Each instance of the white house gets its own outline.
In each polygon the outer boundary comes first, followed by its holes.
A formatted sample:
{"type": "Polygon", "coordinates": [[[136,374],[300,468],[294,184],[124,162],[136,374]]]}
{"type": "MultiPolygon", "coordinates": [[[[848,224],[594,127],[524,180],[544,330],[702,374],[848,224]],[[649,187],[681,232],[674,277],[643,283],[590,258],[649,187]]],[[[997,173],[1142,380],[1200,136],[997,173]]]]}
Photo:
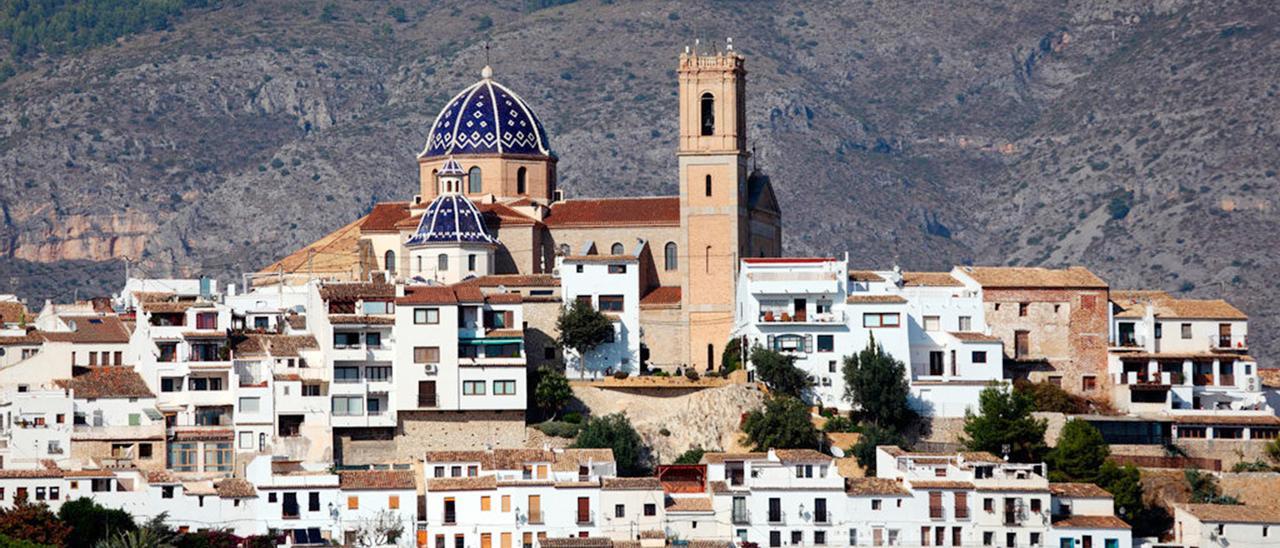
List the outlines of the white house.
{"type": "Polygon", "coordinates": [[[1173,529],[1175,546],[1187,547],[1225,546],[1247,548],[1275,547],[1280,530],[1280,511],[1273,507],[1238,505],[1200,504],[1175,504],[1173,529]]]}
{"type": "Polygon", "coordinates": [[[643,254],[648,253],[647,242],[639,241],[631,253],[609,254],[596,254],[594,244],[588,243],[583,254],[556,257],[564,306],[568,307],[577,302],[585,303],[608,317],[612,323],[614,331],[610,339],[582,356],[566,348],[566,368],[571,376],[597,378],[620,372],[635,374],[639,372],[642,335],[640,325],[640,304],[641,292],[647,278],[642,269],[647,263],[641,260],[643,254]]]}
{"type": "Polygon", "coordinates": [[[417,496],[415,472],[409,469],[399,470],[356,470],[339,472],[339,485],[341,490],[343,541],[349,545],[373,545],[416,546],[417,496]]]}

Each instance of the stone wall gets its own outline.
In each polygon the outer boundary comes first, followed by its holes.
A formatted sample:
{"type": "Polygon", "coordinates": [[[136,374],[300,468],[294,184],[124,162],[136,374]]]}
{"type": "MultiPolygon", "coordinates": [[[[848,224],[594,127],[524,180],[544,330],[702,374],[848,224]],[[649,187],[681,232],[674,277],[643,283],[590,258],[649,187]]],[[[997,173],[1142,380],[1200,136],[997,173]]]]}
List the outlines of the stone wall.
{"type": "Polygon", "coordinates": [[[524,447],[526,442],[525,416],[523,411],[491,411],[427,412],[401,411],[398,415],[398,424],[396,428],[394,453],[396,462],[405,462],[420,458],[425,451],[456,449],[512,448],[524,447]]]}
{"type": "Polygon", "coordinates": [[[1005,289],[993,288],[983,290],[986,318],[993,334],[1003,340],[1006,357],[1020,373],[1037,382],[1046,381],[1058,382],[1069,392],[1102,401],[1109,400],[1110,392],[1107,371],[1107,348],[1109,336],[1107,313],[1108,295],[1106,289],[1005,289]],[[1028,353],[1021,357],[1016,356],[1016,331],[1028,331],[1028,353]],[[1086,376],[1093,376],[1095,387],[1086,390],[1084,380],[1086,376]],[[1025,315],[1020,311],[1020,304],[1027,304],[1025,315]]]}
{"type": "Polygon", "coordinates": [[[640,323],[643,334],[642,343],[649,349],[648,362],[651,369],[659,369],[671,372],[686,362],[686,341],[687,330],[681,319],[681,309],[677,306],[660,308],[642,307],[640,314],[640,323]]]}

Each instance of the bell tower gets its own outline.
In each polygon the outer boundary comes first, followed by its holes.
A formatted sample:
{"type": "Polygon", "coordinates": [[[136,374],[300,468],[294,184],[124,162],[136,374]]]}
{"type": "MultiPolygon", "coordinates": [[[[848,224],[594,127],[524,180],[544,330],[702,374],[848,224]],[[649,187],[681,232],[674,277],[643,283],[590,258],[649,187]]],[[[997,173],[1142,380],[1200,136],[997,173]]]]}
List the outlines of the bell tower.
{"type": "Polygon", "coordinates": [[[685,238],[682,310],[687,327],[688,365],[700,372],[719,367],[724,346],[728,342],[732,329],[738,263],[747,250],[749,240],[746,195],[749,155],[746,146],[744,58],[733,51],[730,40],[724,51],[704,52],[695,47],[686,49],[679,59],[679,134],[678,157],[682,232],[685,238]]]}

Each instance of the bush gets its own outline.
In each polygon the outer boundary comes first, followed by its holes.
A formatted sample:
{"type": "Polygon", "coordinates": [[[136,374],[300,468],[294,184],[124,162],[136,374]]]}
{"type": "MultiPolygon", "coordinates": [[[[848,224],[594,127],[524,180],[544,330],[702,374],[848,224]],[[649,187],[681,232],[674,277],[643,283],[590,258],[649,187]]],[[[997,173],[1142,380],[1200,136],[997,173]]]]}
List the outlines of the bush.
{"type": "Polygon", "coordinates": [[[577,436],[581,427],[577,424],[559,421],[548,421],[537,425],[536,428],[545,434],[551,436],[571,439],[577,436]]]}
{"type": "Polygon", "coordinates": [[[1260,460],[1252,462],[1246,462],[1242,461],[1237,463],[1233,466],[1232,471],[1237,473],[1244,472],[1269,472],[1273,470],[1271,466],[1260,460]]]}
{"type": "Polygon", "coordinates": [[[73,545],[82,546],[91,546],[115,534],[132,531],[137,528],[132,518],[128,513],[118,509],[108,509],[87,498],[81,498],[64,503],[57,514],[61,521],[73,529],[67,540],[73,545]]]}
{"type": "Polygon", "coordinates": [[[577,412],[569,412],[564,414],[561,420],[568,423],[575,424],[581,424],[583,418],[581,414],[577,412]]]}
{"type": "Polygon", "coordinates": [[[856,428],[854,422],[848,417],[841,415],[836,415],[829,418],[828,419],[824,426],[823,431],[828,432],[854,432],[856,428]]]}
{"type": "Polygon", "coordinates": [[[622,380],[628,379],[630,375],[625,371],[618,371],[612,374],[615,379],[622,380]]]}
{"type": "Polygon", "coordinates": [[[648,449],[625,415],[621,413],[615,413],[606,416],[589,418],[583,426],[573,446],[575,448],[607,448],[612,450],[619,475],[625,477],[645,476],[651,472],[648,462],[648,449]]]}
{"type": "Polygon", "coordinates": [[[659,429],[659,434],[665,437],[669,437],[671,435],[671,431],[664,427],[659,429]]]}
{"type": "Polygon", "coordinates": [[[699,446],[694,446],[678,456],[674,462],[674,464],[698,464],[700,463],[705,452],[706,451],[699,446]]]}
{"type": "Polygon", "coordinates": [[[743,424],[743,430],[757,451],[765,451],[772,448],[818,448],[818,433],[810,418],[809,407],[797,399],[787,396],[772,396],[766,402],[763,410],[758,409],[749,412],[743,424]]]}
{"type": "Polygon", "coordinates": [[[692,368],[690,368],[685,371],[685,376],[688,380],[693,381],[698,381],[700,378],[699,374],[692,368]]]}

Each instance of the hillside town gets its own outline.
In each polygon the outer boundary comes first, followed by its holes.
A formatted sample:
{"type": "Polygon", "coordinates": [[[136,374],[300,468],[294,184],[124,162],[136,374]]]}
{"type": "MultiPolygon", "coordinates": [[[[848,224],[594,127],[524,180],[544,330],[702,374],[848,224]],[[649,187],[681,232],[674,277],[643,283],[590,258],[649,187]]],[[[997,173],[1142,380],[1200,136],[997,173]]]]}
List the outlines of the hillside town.
{"type": "Polygon", "coordinates": [[[678,195],[578,199],[559,184],[552,141],[531,106],[488,68],[440,108],[418,158],[417,183],[404,201],[375,203],[365,215],[239,280],[125,274],[115,295],[40,304],[0,295],[0,510],[42,504],[54,513],[82,497],[143,522],[158,517],[181,534],[215,531],[268,544],[509,548],[522,547],[1043,546],[1070,548],[1270,546],[1280,537],[1280,506],[1265,485],[1280,487],[1280,372],[1250,356],[1248,316],[1231,303],[1154,289],[1117,287],[1082,266],[960,265],[941,271],[913,271],[849,249],[817,257],[788,256],[782,244],[782,204],[747,141],[745,58],[728,43],[720,50],[689,48],[678,58],[678,195]],[[650,409],[680,410],[690,398],[732,392],[758,404],[709,406],[732,426],[727,432],[681,432],[716,417],[688,416],[637,434],[650,409]],[[590,402],[606,398],[624,413],[600,413],[590,402]],[[1178,488],[1156,489],[1158,479],[1171,477],[1178,488]],[[700,435],[699,445],[672,442],[700,435]]]}

